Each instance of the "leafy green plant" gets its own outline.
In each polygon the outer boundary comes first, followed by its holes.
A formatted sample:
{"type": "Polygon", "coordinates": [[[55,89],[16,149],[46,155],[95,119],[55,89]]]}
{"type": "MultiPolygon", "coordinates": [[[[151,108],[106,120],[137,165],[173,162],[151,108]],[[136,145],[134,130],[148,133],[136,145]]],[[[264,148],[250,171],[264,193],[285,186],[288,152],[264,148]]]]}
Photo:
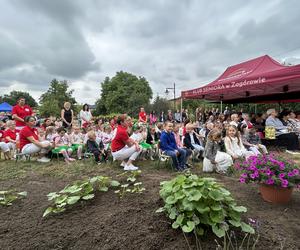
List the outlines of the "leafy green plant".
{"type": "Polygon", "coordinates": [[[119,195],[120,198],[123,198],[126,194],[127,193],[141,193],[146,190],[145,189],[142,185],[142,182],[136,182],[137,178],[141,175],[142,171],[141,170],[137,170],[135,171],[125,172],[117,176],[124,176],[128,177],[126,179],[127,183],[120,185],[120,189],[115,191],[115,193],[119,195]]]}
{"type": "Polygon", "coordinates": [[[101,176],[96,176],[86,180],[80,181],[76,181],[71,185],[66,186],[65,188],[58,192],[52,192],[47,195],[49,201],[52,201],[54,204],[46,209],[43,215],[43,218],[51,213],[55,213],[56,214],[65,211],[68,206],[73,205],[81,200],[89,200],[94,198],[95,194],[94,195],[95,190],[98,191],[104,192],[108,191],[109,187],[116,187],[121,184],[117,181],[113,180],[109,177],[101,176]]]}
{"type": "Polygon", "coordinates": [[[143,172],[140,170],[137,170],[133,171],[126,171],[121,174],[117,175],[120,176],[118,177],[123,176],[127,177],[127,182],[129,182],[134,183],[141,174],[143,172]]]}
{"type": "Polygon", "coordinates": [[[247,233],[254,233],[254,229],[248,224],[241,221],[241,213],[246,212],[246,208],[242,206],[237,206],[229,191],[224,188],[212,178],[201,178],[196,175],[187,174],[185,175],[179,175],[175,178],[169,181],[165,181],[161,183],[160,195],[166,204],[155,212],[166,212],[170,219],[174,221],[172,225],[173,229],[181,228],[184,233],[189,233],[193,231],[198,235],[203,235],[210,228],[217,237],[224,237],[230,226],[240,228],[247,233]]]}
{"type": "Polygon", "coordinates": [[[5,191],[0,191],[0,205],[7,206],[11,206],[15,200],[21,199],[27,196],[27,192],[25,191],[21,192],[17,192],[14,190],[7,190],[5,191]]]}
{"type": "Polygon", "coordinates": [[[142,182],[136,182],[138,183],[134,183],[133,186],[130,186],[130,183],[127,183],[120,186],[122,188],[120,189],[115,191],[116,194],[119,194],[119,197],[122,198],[127,194],[125,193],[141,193],[146,190],[145,189],[142,185],[142,182]]]}

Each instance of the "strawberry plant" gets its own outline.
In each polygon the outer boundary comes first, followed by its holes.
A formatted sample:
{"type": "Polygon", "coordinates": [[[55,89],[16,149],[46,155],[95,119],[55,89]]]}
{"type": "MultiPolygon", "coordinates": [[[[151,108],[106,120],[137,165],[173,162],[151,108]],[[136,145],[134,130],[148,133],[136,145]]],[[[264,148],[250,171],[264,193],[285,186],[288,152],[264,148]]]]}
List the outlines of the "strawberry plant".
{"type": "Polygon", "coordinates": [[[25,191],[21,192],[17,192],[13,190],[7,190],[5,191],[0,191],[0,205],[7,206],[11,206],[14,201],[25,197],[27,196],[27,192],[25,191]]]}
{"type": "Polygon", "coordinates": [[[206,231],[211,229],[214,234],[219,237],[224,237],[230,226],[241,228],[243,232],[254,233],[254,229],[249,225],[241,221],[241,214],[248,210],[242,206],[237,206],[229,191],[224,188],[212,178],[201,178],[196,175],[188,174],[186,175],[179,175],[175,178],[169,181],[165,181],[161,183],[160,195],[166,204],[155,212],[166,212],[169,218],[174,221],[172,225],[173,229],[181,228],[184,233],[189,233],[193,231],[198,235],[203,235],[206,231]]]}
{"type": "Polygon", "coordinates": [[[113,180],[109,177],[101,176],[96,176],[86,180],[80,181],[76,181],[71,185],[66,186],[65,188],[58,192],[52,192],[47,195],[49,201],[52,201],[54,204],[46,209],[42,217],[44,217],[51,213],[60,213],[66,210],[67,206],[73,205],[81,200],[89,200],[94,198],[95,194],[94,195],[95,190],[104,192],[108,191],[109,187],[116,187],[121,184],[117,181],[113,180]]]}

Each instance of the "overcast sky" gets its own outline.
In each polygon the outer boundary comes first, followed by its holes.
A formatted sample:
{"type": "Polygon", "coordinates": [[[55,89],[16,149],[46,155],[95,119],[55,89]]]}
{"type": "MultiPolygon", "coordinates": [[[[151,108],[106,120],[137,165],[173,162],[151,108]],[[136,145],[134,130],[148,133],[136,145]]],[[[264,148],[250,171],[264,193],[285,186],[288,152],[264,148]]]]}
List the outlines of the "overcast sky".
{"type": "Polygon", "coordinates": [[[0,0],[0,94],[8,93],[12,90],[28,91],[37,101],[39,96],[48,89],[50,81],[54,78],[68,81],[78,102],[93,104],[100,95],[100,84],[106,76],[113,77],[117,71],[123,70],[146,78],[152,87],[154,95],[164,96],[165,87],[172,87],[175,81],[178,96],[182,90],[198,87],[215,79],[230,65],[266,54],[280,61],[286,59],[299,63],[300,53],[300,1],[296,0],[249,1],[237,0],[226,1],[174,0],[126,0],[4,0],[0,0]]]}

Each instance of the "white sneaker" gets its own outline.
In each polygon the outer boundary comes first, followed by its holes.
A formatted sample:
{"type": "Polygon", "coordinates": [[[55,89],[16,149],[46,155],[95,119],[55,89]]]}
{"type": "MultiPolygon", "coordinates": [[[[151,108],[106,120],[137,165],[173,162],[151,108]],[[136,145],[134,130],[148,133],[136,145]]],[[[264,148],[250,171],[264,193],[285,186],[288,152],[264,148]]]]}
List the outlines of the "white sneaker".
{"type": "Polygon", "coordinates": [[[132,164],[128,165],[125,165],[124,170],[127,171],[131,171],[138,170],[138,167],[136,167],[132,164]]]}
{"type": "Polygon", "coordinates": [[[37,161],[42,163],[46,163],[50,162],[50,159],[46,157],[42,157],[42,158],[37,159],[37,161]]]}
{"type": "Polygon", "coordinates": [[[124,161],[122,161],[120,165],[121,167],[125,167],[126,166],[126,162],[124,161]]]}

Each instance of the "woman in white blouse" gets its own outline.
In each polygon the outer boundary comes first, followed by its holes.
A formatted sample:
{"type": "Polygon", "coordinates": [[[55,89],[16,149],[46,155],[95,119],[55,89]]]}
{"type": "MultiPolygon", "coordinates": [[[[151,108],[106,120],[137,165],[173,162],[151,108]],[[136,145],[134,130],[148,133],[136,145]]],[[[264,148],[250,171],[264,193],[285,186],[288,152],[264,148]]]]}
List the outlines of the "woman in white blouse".
{"type": "Polygon", "coordinates": [[[91,122],[93,117],[89,109],[89,105],[88,104],[84,104],[82,110],[80,111],[81,127],[86,128],[91,122]]]}

